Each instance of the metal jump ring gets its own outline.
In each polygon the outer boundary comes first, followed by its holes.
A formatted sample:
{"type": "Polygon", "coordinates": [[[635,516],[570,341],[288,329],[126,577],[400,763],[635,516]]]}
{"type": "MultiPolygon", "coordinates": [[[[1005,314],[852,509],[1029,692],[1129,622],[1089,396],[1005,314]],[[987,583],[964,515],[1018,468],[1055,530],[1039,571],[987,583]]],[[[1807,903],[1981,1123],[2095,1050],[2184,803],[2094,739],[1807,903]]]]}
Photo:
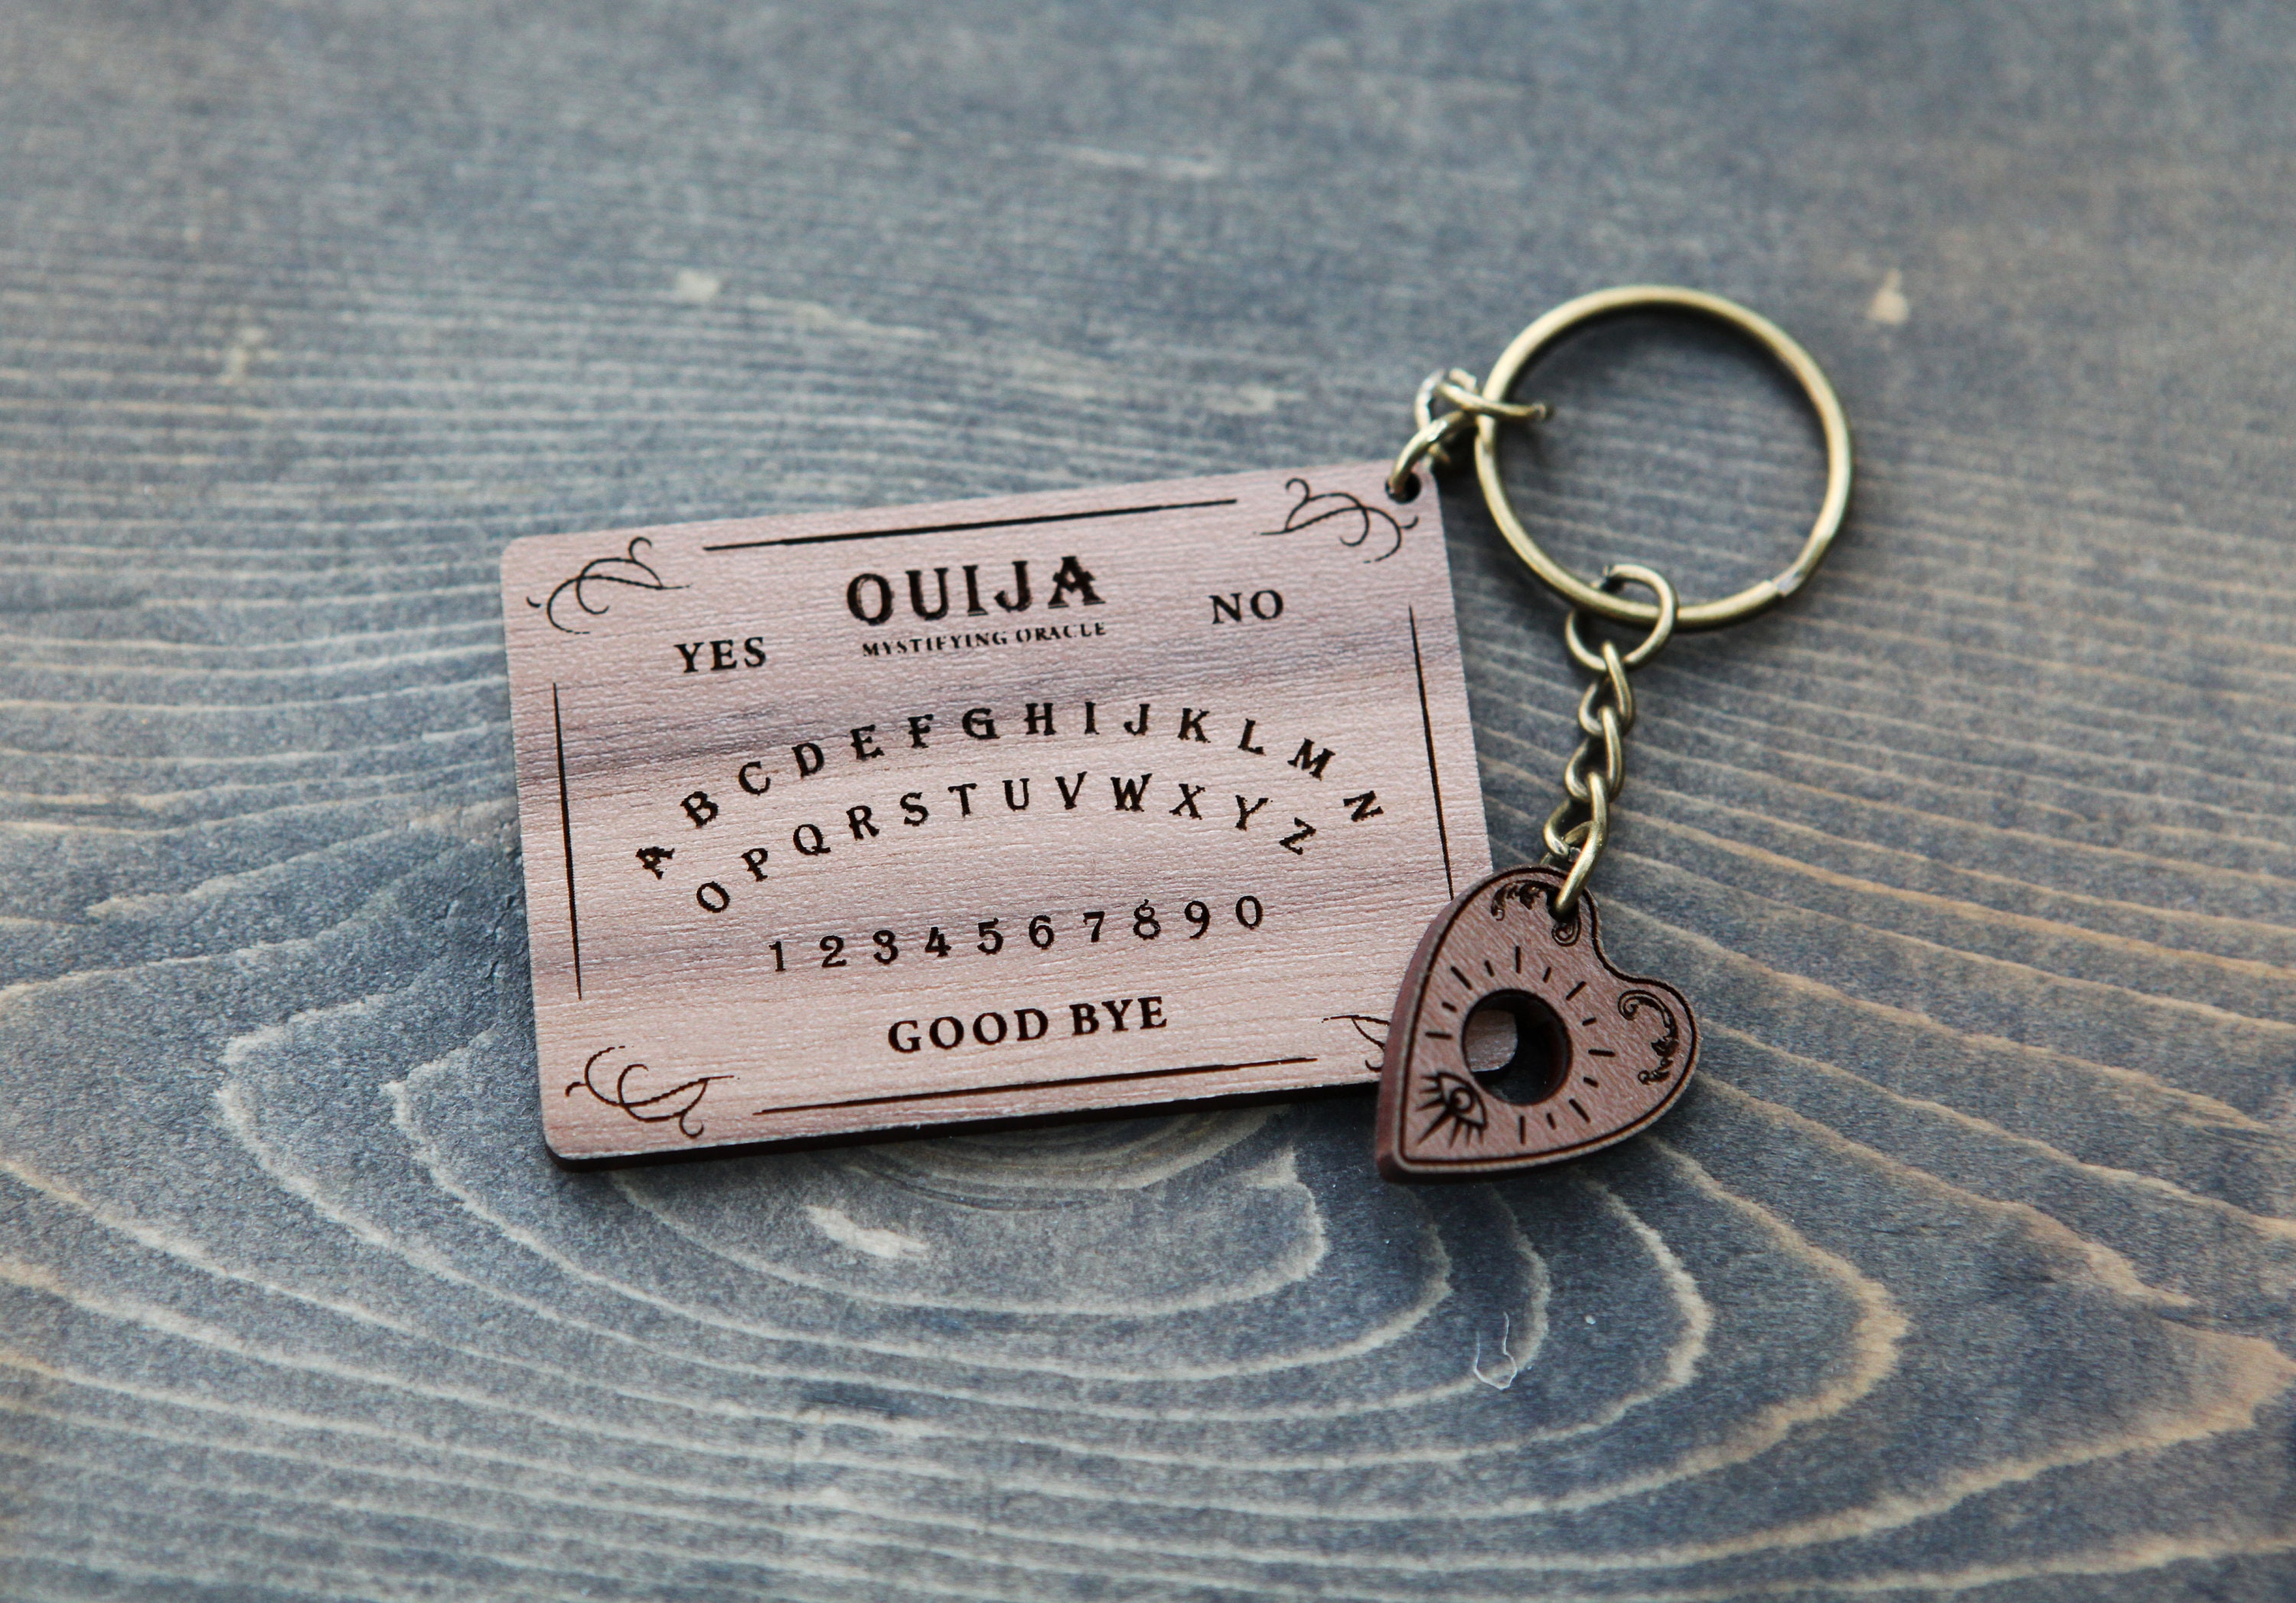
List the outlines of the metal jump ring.
{"type": "MultiPolygon", "coordinates": [[[[1625,669],[1641,667],[1660,650],[1689,610],[1680,607],[1674,585],[1655,569],[1641,563],[1617,563],[1604,569],[1601,587],[1590,593],[1616,604],[1616,591],[1629,583],[1642,585],[1657,597],[1656,602],[1643,604],[1652,626],[1645,638],[1621,658],[1625,669]]],[[[1600,654],[1587,645],[1580,632],[1581,608],[1574,606],[1564,625],[1565,645],[1575,661],[1590,673],[1610,674],[1615,651],[1607,642],[1600,654]]]]}
{"type": "Polygon", "coordinates": [[[1400,451],[1387,478],[1387,490],[1397,500],[1409,500],[1416,490],[1407,490],[1414,469],[1423,458],[1438,470],[1447,465],[1448,458],[1445,446],[1447,441],[1464,431],[1469,421],[1464,413],[1455,411],[1421,425],[1400,451]]]}
{"type": "MultiPolygon", "coordinates": [[[[1631,313],[1666,310],[1691,313],[1720,322],[1751,339],[1799,381],[1821,425],[1827,458],[1826,488],[1816,519],[1797,557],[1780,575],[1722,599],[1680,607],[1677,622],[1685,631],[1718,627],[1758,614],[1801,587],[1824,559],[1843,520],[1851,487],[1852,447],[1846,419],[1832,385],[1808,353],[1775,324],[1730,299],[1687,289],[1640,284],[1599,291],[1575,299],[1545,315],[1521,331],[1505,349],[1481,388],[1485,401],[1501,405],[1518,376],[1562,336],[1595,320],[1631,313]]],[[[1660,617],[1658,606],[1607,593],[1561,566],[1539,546],[1513,511],[1498,469],[1498,419],[1484,416],[1476,424],[1476,462],[1479,479],[1495,520],[1511,546],[1541,580],[1573,605],[1620,623],[1651,624],[1660,617]]]]}
{"type": "Polygon", "coordinates": [[[1431,417],[1431,401],[1437,397],[1447,400],[1458,413],[1513,421],[1542,422],[1552,415],[1546,403],[1512,404],[1480,393],[1473,375],[1463,369],[1452,369],[1447,373],[1435,373],[1422,386],[1414,403],[1414,413],[1423,423],[1431,417]]]}
{"type": "Polygon", "coordinates": [[[1551,414],[1545,403],[1512,404],[1480,394],[1474,376],[1464,369],[1437,370],[1421,384],[1413,402],[1416,429],[1397,457],[1388,478],[1389,492],[1398,499],[1408,499],[1404,490],[1414,468],[1423,459],[1438,470],[1449,467],[1448,445],[1482,417],[1511,421],[1540,422],[1551,414]],[[1432,410],[1438,397],[1449,402],[1454,409],[1439,416],[1432,410]]]}

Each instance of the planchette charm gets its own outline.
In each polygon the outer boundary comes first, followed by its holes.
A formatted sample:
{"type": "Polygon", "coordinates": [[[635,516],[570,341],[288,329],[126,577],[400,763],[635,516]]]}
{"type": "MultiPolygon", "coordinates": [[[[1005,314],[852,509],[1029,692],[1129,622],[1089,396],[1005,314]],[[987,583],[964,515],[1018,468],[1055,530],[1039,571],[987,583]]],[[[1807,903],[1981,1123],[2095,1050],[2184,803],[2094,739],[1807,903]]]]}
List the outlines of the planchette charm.
{"type": "Polygon", "coordinates": [[[1662,982],[1622,974],[1603,955],[1593,898],[1581,893],[1569,919],[1556,920],[1552,903],[1566,879],[1563,869],[1540,865],[1502,870],[1461,896],[1423,936],[1403,983],[1390,1028],[1379,1095],[1375,1156],[1382,1175],[1396,1182],[1479,1179],[1582,1155],[1634,1134],[1659,1118],[1678,1098],[1696,1062],[1696,1023],[1682,994],[1662,982]],[[1469,1025],[1479,1010],[1512,1016],[1517,1045],[1507,1068],[1479,1077],[1468,1058],[1469,1025]]]}

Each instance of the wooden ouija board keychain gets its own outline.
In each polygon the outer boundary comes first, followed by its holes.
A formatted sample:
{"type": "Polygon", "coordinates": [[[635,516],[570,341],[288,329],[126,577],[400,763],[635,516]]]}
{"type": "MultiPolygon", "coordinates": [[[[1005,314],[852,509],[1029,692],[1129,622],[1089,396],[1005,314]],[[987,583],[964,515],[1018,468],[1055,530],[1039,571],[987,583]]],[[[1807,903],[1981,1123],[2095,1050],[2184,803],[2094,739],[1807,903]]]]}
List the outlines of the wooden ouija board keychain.
{"type": "Polygon", "coordinates": [[[1382,1174],[1393,1181],[1474,1180],[1582,1155],[1628,1138],[1661,1116],[1678,1100],[1697,1062],[1698,1028],[1689,1001],[1669,983],[1622,973],[1602,951],[1595,902],[1584,887],[1610,837],[1612,807],[1625,782],[1624,741],[1637,716],[1628,673],[1653,658],[1677,629],[1717,628],[1757,615],[1800,589],[1825,556],[1848,508],[1852,454],[1846,420],[1828,380],[1802,348],[1767,319],[1722,298],[1669,287],[1629,287],[1587,295],[1549,312],[1513,340],[1482,386],[1461,370],[1434,375],[1420,391],[1418,429],[1394,464],[1395,483],[1472,429],[1479,481],[1496,525],[1532,571],[1571,606],[1562,633],[1570,657],[1594,676],[1577,707],[1583,739],[1563,768],[1564,797],[1544,825],[1545,861],[1496,872],[1463,892],[1420,939],[1389,1023],[1376,1122],[1375,1158],[1382,1174]],[[1539,421],[1544,411],[1505,402],[1517,379],[1561,338],[1601,318],[1658,310],[1713,318],[1747,335],[1799,380],[1820,422],[1827,456],[1827,481],[1817,518],[1793,562],[1776,577],[1718,601],[1685,605],[1665,576],[1641,563],[1615,563],[1591,585],[1543,552],[1513,509],[1497,467],[1498,425],[1505,421],[1539,421]],[[1595,617],[1646,629],[1630,650],[1587,639],[1595,617]]]}
{"type": "MultiPolygon", "coordinates": [[[[1556,1093],[1627,1133],[1674,1095],[1696,1049],[1688,1009],[1666,987],[1610,978],[1580,885],[1601,847],[1633,705],[1625,676],[1673,627],[1726,623],[1786,593],[1824,549],[1817,536],[1785,578],[1713,609],[1635,602],[1555,569],[1502,509],[1502,526],[1542,577],[1589,612],[1659,626],[1643,647],[1580,653],[1605,672],[1581,716],[1606,744],[1573,760],[1569,781],[1591,814],[1547,836],[1570,864],[1485,879],[1490,868],[1437,496],[1422,492],[1446,445],[1473,426],[1487,492],[1505,509],[1490,454],[1497,421],[1538,415],[1503,399],[1511,379],[1543,344],[1588,317],[1647,307],[1711,311],[1757,334],[1840,416],[1806,356],[1752,315],[1683,290],[1627,290],[1571,303],[1527,331],[1481,391],[1456,372],[1422,389],[1420,429],[1400,460],[950,503],[521,539],[504,552],[504,593],[545,1141],[562,1161],[584,1163],[1332,1087],[1382,1083],[1381,1166],[1395,1178],[1475,1173],[1593,1145],[1533,1147],[1546,1119],[1501,1120],[1480,1076],[1431,1022],[1493,993],[1415,983],[1391,1009],[1398,976],[1466,976],[1476,906],[1531,928],[1535,898],[1510,886],[1548,883],[1585,936],[1573,956],[1630,1036],[1668,1014],[1680,1037],[1655,1092],[1618,1103],[1583,1085],[1556,1093]]],[[[1832,519],[1847,491],[1846,436],[1829,421],[1832,519]]],[[[1600,1014],[1560,1054],[1625,1050],[1600,1014]]],[[[1546,978],[1500,996],[1531,1026],[1546,978]]],[[[1570,954],[1561,919],[1529,945],[1570,954]]]]}

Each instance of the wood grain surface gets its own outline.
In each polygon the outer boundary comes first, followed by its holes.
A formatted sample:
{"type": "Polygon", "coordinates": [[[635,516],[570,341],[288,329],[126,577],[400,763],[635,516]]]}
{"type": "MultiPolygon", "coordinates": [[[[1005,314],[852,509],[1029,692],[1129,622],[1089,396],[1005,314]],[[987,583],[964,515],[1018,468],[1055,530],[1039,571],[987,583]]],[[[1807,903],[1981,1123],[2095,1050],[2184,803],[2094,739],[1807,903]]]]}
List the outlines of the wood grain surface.
{"type": "Polygon", "coordinates": [[[504,552],[503,596],[545,1141],[561,1160],[599,1161],[1350,1087],[1379,1075],[1381,1028],[1422,930],[1490,866],[1439,503],[1422,473],[1395,499],[1387,460],[1025,496],[524,539],[504,552]]]}
{"type": "MultiPolygon", "coordinates": [[[[0,1594],[11,1599],[2284,1599],[2294,1589],[2296,738],[2291,710],[2296,20],[2267,4],[1991,8],[1930,4],[760,5],[743,0],[12,0],[0,24],[0,1594]],[[1426,370],[1487,363],[1542,307],[1628,281],[1682,282],[1740,298],[1784,324],[1836,377],[1862,446],[1852,524],[1815,585],[1759,624],[1675,643],[1645,671],[1618,835],[1597,880],[1611,955],[1688,994],[1703,1027],[1698,1079],[1659,1131],[1554,1173],[1427,1192],[1374,1178],[1369,1097],[597,1174],[560,1172],[541,1149],[496,561],[515,536],[934,500],[1362,458],[1393,449],[1426,370]]],[[[1817,483],[1816,444],[1784,388],[1718,336],[1618,327],[1535,375],[1556,421],[1509,461],[1540,532],[1576,561],[1641,558],[1701,595],[1760,577],[1792,551],[1817,483]]],[[[1445,507],[1495,856],[1529,854],[1575,731],[1558,619],[1463,493],[1445,507]]]]}

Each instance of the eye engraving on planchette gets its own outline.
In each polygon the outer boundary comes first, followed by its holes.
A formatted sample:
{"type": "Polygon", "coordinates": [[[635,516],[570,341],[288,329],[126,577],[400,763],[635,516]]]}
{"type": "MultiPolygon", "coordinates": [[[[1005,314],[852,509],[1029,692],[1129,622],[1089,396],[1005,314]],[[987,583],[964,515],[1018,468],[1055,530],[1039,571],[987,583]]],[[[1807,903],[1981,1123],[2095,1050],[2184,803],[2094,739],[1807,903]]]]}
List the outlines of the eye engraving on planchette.
{"type": "Polygon", "coordinates": [[[1473,1180],[1582,1155],[1630,1136],[1660,1117],[1679,1096],[1696,1063],[1697,1026],[1686,1001],[1670,985],[1620,972],[1602,952],[1594,899],[1584,895],[1570,920],[1554,919],[1550,899],[1564,877],[1559,869],[1533,865],[1502,871],[1464,894],[1427,931],[1406,974],[1388,1034],[1377,1115],[1376,1161],[1390,1181],[1473,1180]],[[1480,1010],[1511,1015],[1516,1029],[1512,1059],[1502,1067],[1469,1061],[1469,1026],[1480,1010]]]}

